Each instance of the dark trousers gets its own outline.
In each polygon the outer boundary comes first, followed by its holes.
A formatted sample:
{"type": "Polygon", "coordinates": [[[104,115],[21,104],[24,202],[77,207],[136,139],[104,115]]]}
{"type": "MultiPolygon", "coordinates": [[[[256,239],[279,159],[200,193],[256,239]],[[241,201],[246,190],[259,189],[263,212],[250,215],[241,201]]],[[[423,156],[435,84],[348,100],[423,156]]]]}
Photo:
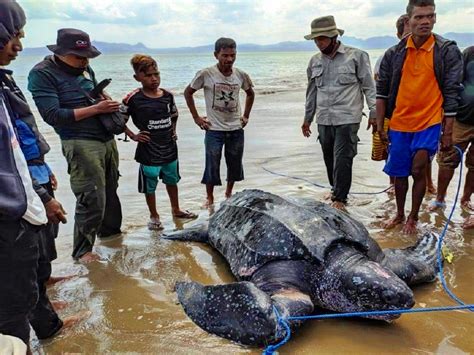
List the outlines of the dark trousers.
{"type": "Polygon", "coordinates": [[[78,258],[92,250],[96,237],[106,237],[120,233],[122,218],[121,205],[117,193],[119,173],[118,169],[119,159],[115,141],[102,142],[90,140],[73,139],[73,140],[62,140],[63,153],[68,163],[68,170],[70,177],[71,188],[76,197],[76,203],[74,233],[73,257],[78,258]]]}
{"type": "Polygon", "coordinates": [[[332,200],[346,203],[348,194],[350,190],[352,179],[352,169],[353,159],[357,154],[357,146],[358,138],[357,134],[360,124],[348,124],[335,126],[323,125],[318,125],[319,139],[322,149],[328,177],[332,190],[332,200]]]}
{"type": "Polygon", "coordinates": [[[37,273],[38,296],[38,300],[35,306],[29,316],[30,323],[36,334],[39,339],[44,339],[52,336],[64,325],[53,308],[46,292],[46,283],[51,275],[51,269],[50,251],[48,247],[51,237],[48,232],[48,228],[44,227],[39,234],[39,255],[37,273]]]}
{"type": "Polygon", "coordinates": [[[30,331],[29,322],[29,314],[34,308],[38,300],[38,289],[37,276],[39,252],[38,247],[40,227],[31,225],[23,219],[19,221],[0,221],[0,333],[14,336],[19,338],[28,344],[30,331]]]}
{"type": "MultiPolygon", "coordinates": [[[[41,229],[39,233],[39,254],[37,274],[38,293],[39,293],[38,301],[29,316],[30,323],[36,334],[39,339],[47,338],[55,334],[62,326],[62,322],[53,308],[46,292],[46,283],[50,277],[52,269],[51,265],[51,261],[57,258],[55,243],[55,239],[58,233],[58,224],[49,223],[41,229]]],[[[47,190],[50,196],[54,197],[54,192],[50,183],[42,185],[47,190]]]]}
{"type": "MultiPolygon", "coordinates": [[[[43,250],[40,250],[40,258],[42,252],[45,256],[45,258],[49,263],[57,258],[57,252],[55,244],[55,239],[57,238],[59,229],[59,225],[48,222],[48,223],[42,230],[45,237],[41,239],[44,240],[42,244],[43,250]]],[[[52,187],[51,182],[46,183],[41,185],[48,191],[48,193],[51,197],[55,198],[54,191],[52,187]]]]}
{"type": "Polygon", "coordinates": [[[201,181],[202,184],[217,185],[222,185],[220,177],[220,165],[223,146],[227,170],[227,182],[233,182],[242,181],[244,178],[243,164],[242,163],[244,148],[244,130],[242,129],[231,131],[206,131],[205,138],[205,149],[206,153],[205,166],[203,177],[201,181]]]}

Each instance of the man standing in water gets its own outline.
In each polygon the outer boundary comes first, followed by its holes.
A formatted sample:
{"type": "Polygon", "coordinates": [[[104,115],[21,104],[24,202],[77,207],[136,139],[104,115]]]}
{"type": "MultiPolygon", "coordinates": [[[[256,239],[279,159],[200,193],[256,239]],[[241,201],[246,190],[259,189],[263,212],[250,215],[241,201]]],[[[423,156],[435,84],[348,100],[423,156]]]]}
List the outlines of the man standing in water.
{"type": "Polygon", "coordinates": [[[388,176],[395,176],[395,191],[397,206],[397,215],[384,224],[386,229],[404,223],[403,232],[407,234],[417,233],[418,212],[426,190],[426,169],[437,150],[441,134],[441,149],[448,149],[452,144],[452,132],[453,122],[458,106],[457,99],[462,71],[462,61],[461,54],[455,43],[432,33],[436,18],[434,0],[410,0],[407,9],[411,34],[386,52],[381,63],[377,85],[377,131],[383,141],[390,141],[389,156],[384,169],[388,176]],[[406,221],[404,208],[408,186],[408,178],[411,174],[414,181],[412,191],[412,209],[406,221]],[[383,129],[384,117],[390,118],[390,129],[388,135],[383,129]]]}
{"type": "MultiPolygon", "coordinates": [[[[40,136],[32,116],[25,120],[25,112],[31,113],[21,92],[12,91],[13,85],[12,72],[1,67],[0,72],[0,150],[0,232],[0,283],[2,287],[0,293],[0,333],[18,337],[29,347],[30,323],[39,339],[44,339],[55,335],[61,330],[76,324],[85,314],[72,316],[61,320],[53,308],[46,293],[44,283],[49,275],[50,263],[40,261],[48,256],[43,253],[45,238],[41,234],[47,222],[53,223],[66,222],[65,213],[60,203],[50,196],[47,191],[36,181],[32,181],[25,156],[20,147],[22,135],[18,132],[28,129],[31,134],[30,139],[39,140],[40,136]]],[[[21,39],[24,35],[23,28],[26,22],[26,17],[21,7],[14,0],[0,0],[0,66],[7,66],[14,60],[22,49],[21,39]]]]}
{"type": "MultiPolygon", "coordinates": [[[[467,151],[465,163],[468,171],[465,177],[464,190],[461,200],[461,207],[469,213],[473,213],[474,207],[471,202],[471,196],[474,192],[474,46],[466,48],[463,52],[463,60],[464,64],[463,77],[463,89],[457,115],[454,121],[453,128],[453,143],[465,152],[467,151]]],[[[445,200],[447,189],[456,169],[461,162],[458,152],[453,148],[439,153],[438,158],[439,169],[438,178],[438,184],[439,188],[436,200],[430,205],[429,210],[432,211],[446,206],[445,200]]],[[[474,228],[474,215],[470,215],[465,221],[463,225],[463,229],[470,229],[474,228]]]]}
{"type": "Polygon", "coordinates": [[[106,98],[93,105],[89,103],[88,98],[74,86],[78,86],[84,91],[91,91],[96,85],[95,75],[89,64],[89,59],[102,54],[92,45],[88,34],[80,30],[67,28],[58,30],[57,44],[47,46],[55,55],[47,57],[30,71],[28,87],[43,119],[54,128],[61,138],[62,150],[68,164],[71,188],[76,197],[76,207],[74,233],[73,257],[87,263],[101,258],[92,251],[96,236],[103,238],[120,233],[122,217],[121,206],[117,193],[119,173],[118,169],[119,157],[113,134],[107,132],[97,116],[101,114],[119,111],[119,103],[106,98]]]}
{"type": "MultiPolygon", "coordinates": [[[[408,22],[409,16],[403,13],[397,20],[396,24],[397,34],[397,39],[402,40],[409,36],[411,33],[410,27],[408,22]]],[[[432,166],[431,161],[428,165],[426,172],[426,192],[432,194],[436,194],[437,192],[436,188],[433,182],[432,175],[432,166]]],[[[380,56],[377,61],[374,68],[374,78],[377,82],[379,76],[380,64],[384,56],[380,56]]],[[[394,183],[395,177],[389,176],[391,188],[387,191],[389,195],[393,195],[395,191],[394,190],[394,183]]],[[[389,120],[385,118],[385,125],[388,126],[389,124],[389,120]]]]}
{"type": "Polygon", "coordinates": [[[233,66],[236,59],[236,44],[234,40],[229,38],[220,38],[216,41],[214,55],[218,62],[216,65],[199,71],[193,80],[186,88],[184,94],[187,105],[196,124],[202,129],[206,131],[205,138],[205,144],[206,158],[204,174],[201,183],[206,185],[207,198],[205,203],[206,207],[212,208],[214,201],[214,186],[222,185],[220,177],[220,164],[222,152],[224,146],[227,169],[227,185],[225,193],[226,198],[230,198],[235,182],[244,180],[243,166],[242,162],[244,147],[244,132],[243,128],[247,125],[254,100],[253,84],[248,74],[233,66]],[[195,106],[193,94],[202,87],[204,91],[207,117],[199,115],[195,106]],[[245,108],[242,116],[239,99],[240,89],[244,90],[246,94],[245,108]]]}
{"type": "Polygon", "coordinates": [[[311,33],[304,38],[308,40],[313,40],[320,51],[311,58],[307,71],[308,81],[306,96],[306,110],[302,130],[303,135],[308,138],[311,134],[310,126],[315,114],[318,127],[319,139],[322,148],[329,181],[332,187],[331,201],[333,207],[340,209],[345,207],[352,180],[352,166],[353,160],[357,153],[358,133],[363,113],[364,104],[363,99],[364,95],[370,111],[368,128],[375,127],[375,87],[368,54],[358,49],[343,45],[338,39],[339,35],[343,35],[344,31],[337,28],[333,16],[326,16],[314,19],[311,24],[311,33]]]}

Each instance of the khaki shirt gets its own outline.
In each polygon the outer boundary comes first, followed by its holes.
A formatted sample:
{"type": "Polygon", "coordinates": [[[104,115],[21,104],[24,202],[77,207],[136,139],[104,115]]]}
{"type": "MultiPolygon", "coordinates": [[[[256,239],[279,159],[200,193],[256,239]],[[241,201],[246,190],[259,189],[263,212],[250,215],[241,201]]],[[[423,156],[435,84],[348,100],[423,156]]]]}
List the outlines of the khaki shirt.
{"type": "Polygon", "coordinates": [[[364,105],[362,96],[365,96],[368,107],[370,111],[369,118],[376,118],[375,108],[376,96],[375,84],[373,79],[369,57],[367,53],[358,49],[346,46],[341,43],[333,59],[319,52],[312,57],[307,68],[308,84],[306,95],[305,116],[305,122],[312,123],[315,114],[317,123],[323,125],[337,125],[359,123],[361,122],[364,105]]]}

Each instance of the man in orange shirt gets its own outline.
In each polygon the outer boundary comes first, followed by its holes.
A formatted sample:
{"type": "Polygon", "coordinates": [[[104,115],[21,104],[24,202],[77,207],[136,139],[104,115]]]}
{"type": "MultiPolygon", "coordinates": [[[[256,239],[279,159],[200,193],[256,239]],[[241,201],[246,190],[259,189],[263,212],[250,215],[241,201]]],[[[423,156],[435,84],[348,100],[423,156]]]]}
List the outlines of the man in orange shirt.
{"type": "Polygon", "coordinates": [[[457,100],[462,72],[462,57],[456,43],[432,33],[436,18],[434,0],[410,0],[407,7],[408,21],[412,34],[387,51],[382,61],[377,84],[377,130],[382,140],[390,142],[388,159],[384,171],[390,176],[395,176],[395,191],[397,206],[397,215],[385,223],[385,228],[392,228],[404,222],[403,233],[414,234],[417,230],[418,213],[426,190],[425,172],[427,167],[437,150],[441,138],[441,149],[448,149],[452,144],[451,139],[453,119],[456,115],[458,105],[457,100]],[[412,209],[406,220],[404,208],[409,185],[408,180],[409,175],[413,176],[412,199],[412,209]],[[383,129],[384,117],[390,118],[390,130],[387,136],[383,129]]]}

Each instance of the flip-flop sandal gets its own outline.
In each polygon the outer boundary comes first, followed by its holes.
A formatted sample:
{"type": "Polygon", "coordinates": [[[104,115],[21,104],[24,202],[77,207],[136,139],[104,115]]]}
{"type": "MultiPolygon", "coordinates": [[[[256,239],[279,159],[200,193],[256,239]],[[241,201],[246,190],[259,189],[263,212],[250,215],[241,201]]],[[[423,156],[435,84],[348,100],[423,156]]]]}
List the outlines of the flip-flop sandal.
{"type": "Polygon", "coordinates": [[[160,230],[164,229],[164,228],[161,222],[159,221],[150,220],[148,223],[148,229],[151,230],[160,230]]]}
{"type": "Polygon", "coordinates": [[[183,210],[185,211],[180,211],[182,212],[176,215],[173,215],[174,218],[190,219],[194,219],[198,217],[198,215],[194,213],[189,211],[190,210],[183,210]]]}

